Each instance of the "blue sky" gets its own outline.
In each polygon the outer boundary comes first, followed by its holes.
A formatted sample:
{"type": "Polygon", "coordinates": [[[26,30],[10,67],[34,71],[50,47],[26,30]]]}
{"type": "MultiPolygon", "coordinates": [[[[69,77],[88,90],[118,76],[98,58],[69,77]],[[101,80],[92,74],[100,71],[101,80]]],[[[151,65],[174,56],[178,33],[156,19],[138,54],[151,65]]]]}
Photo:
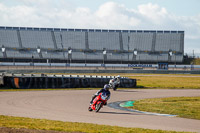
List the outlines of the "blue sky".
{"type": "Polygon", "coordinates": [[[130,30],[134,29],[138,30],[181,30],[185,31],[185,53],[192,53],[193,49],[195,52],[200,54],[200,10],[199,6],[200,4],[200,0],[112,0],[114,1],[106,0],[0,0],[0,26],[15,26],[38,27],[49,27],[72,28],[89,28],[112,29],[126,29],[130,30]]]}

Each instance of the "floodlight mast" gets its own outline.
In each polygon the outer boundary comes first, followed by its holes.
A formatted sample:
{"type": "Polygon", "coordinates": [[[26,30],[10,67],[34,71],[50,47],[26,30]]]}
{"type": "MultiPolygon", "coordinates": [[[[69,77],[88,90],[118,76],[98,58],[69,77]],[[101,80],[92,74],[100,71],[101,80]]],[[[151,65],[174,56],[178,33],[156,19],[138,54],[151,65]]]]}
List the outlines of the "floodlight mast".
{"type": "Polygon", "coordinates": [[[68,49],[68,60],[70,60],[70,64],[71,64],[72,58],[72,50],[70,46],[68,49]]]}
{"type": "Polygon", "coordinates": [[[168,61],[171,62],[171,60],[173,53],[171,49],[169,49],[168,56],[169,60],[168,58],[168,61]]]}
{"type": "Polygon", "coordinates": [[[133,60],[134,58],[136,62],[137,59],[138,51],[135,49],[133,51],[133,60]]]}
{"type": "Polygon", "coordinates": [[[2,47],[2,52],[3,54],[6,50],[6,48],[2,47]]]}
{"type": "Polygon", "coordinates": [[[172,56],[173,54],[173,52],[171,51],[169,51],[169,56],[172,56]]]}
{"type": "Polygon", "coordinates": [[[134,50],[134,54],[136,57],[138,53],[137,50],[134,50]]]}
{"type": "Polygon", "coordinates": [[[37,48],[37,53],[40,54],[41,53],[41,49],[39,48],[37,48]]]}
{"type": "Polygon", "coordinates": [[[40,47],[41,46],[37,46],[37,53],[41,59],[42,57],[43,59],[42,51],[40,47]]]}
{"type": "Polygon", "coordinates": [[[2,57],[7,58],[6,49],[3,44],[2,46],[2,50],[1,48],[3,55],[4,56],[2,57]]]}
{"type": "Polygon", "coordinates": [[[104,49],[103,47],[103,64],[105,64],[105,60],[107,52],[105,47],[104,49]]]}
{"type": "Polygon", "coordinates": [[[84,52],[85,60],[85,66],[87,66],[87,52],[84,52]]]}

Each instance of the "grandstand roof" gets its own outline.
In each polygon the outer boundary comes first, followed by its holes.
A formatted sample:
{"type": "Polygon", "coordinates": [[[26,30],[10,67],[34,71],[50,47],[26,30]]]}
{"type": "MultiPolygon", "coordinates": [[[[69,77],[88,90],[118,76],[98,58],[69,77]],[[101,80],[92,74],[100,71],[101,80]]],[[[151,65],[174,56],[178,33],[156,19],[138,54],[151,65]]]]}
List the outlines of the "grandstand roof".
{"type": "Polygon", "coordinates": [[[29,30],[33,31],[31,30],[36,31],[73,31],[77,32],[75,31],[82,32],[121,32],[136,33],[184,33],[184,31],[174,31],[166,30],[168,31],[162,30],[121,30],[105,29],[82,29],[66,28],[47,28],[31,27],[14,27],[0,26],[0,29],[9,30],[29,30]]]}

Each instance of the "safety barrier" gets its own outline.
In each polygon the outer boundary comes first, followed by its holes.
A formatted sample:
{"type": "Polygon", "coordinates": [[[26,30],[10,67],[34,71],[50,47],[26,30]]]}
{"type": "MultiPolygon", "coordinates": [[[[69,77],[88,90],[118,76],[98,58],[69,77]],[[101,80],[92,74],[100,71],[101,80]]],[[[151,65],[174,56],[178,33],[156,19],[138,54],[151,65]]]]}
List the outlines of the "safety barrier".
{"type": "MultiPolygon", "coordinates": [[[[106,84],[108,84],[110,79],[115,77],[113,76],[100,76],[80,75],[47,75],[41,74],[40,76],[38,75],[34,75],[32,74],[28,76],[29,75],[16,75],[14,74],[9,76],[7,75],[3,76],[3,86],[7,88],[25,89],[29,89],[34,88],[34,89],[45,88],[101,88],[106,84]]],[[[120,86],[118,87],[125,88],[132,88],[136,87],[136,79],[131,79],[126,77],[122,77],[120,81],[120,86]]]]}

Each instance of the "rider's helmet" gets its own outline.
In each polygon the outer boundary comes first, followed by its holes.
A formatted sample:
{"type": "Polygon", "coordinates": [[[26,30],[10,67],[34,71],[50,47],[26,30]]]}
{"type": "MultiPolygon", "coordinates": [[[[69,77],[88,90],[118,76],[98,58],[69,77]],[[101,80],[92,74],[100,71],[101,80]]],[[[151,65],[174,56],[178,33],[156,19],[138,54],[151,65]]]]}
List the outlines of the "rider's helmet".
{"type": "Polygon", "coordinates": [[[104,87],[105,90],[109,90],[110,86],[109,84],[105,84],[104,87]]]}
{"type": "Polygon", "coordinates": [[[118,75],[117,78],[120,79],[120,75],[118,75]]]}

